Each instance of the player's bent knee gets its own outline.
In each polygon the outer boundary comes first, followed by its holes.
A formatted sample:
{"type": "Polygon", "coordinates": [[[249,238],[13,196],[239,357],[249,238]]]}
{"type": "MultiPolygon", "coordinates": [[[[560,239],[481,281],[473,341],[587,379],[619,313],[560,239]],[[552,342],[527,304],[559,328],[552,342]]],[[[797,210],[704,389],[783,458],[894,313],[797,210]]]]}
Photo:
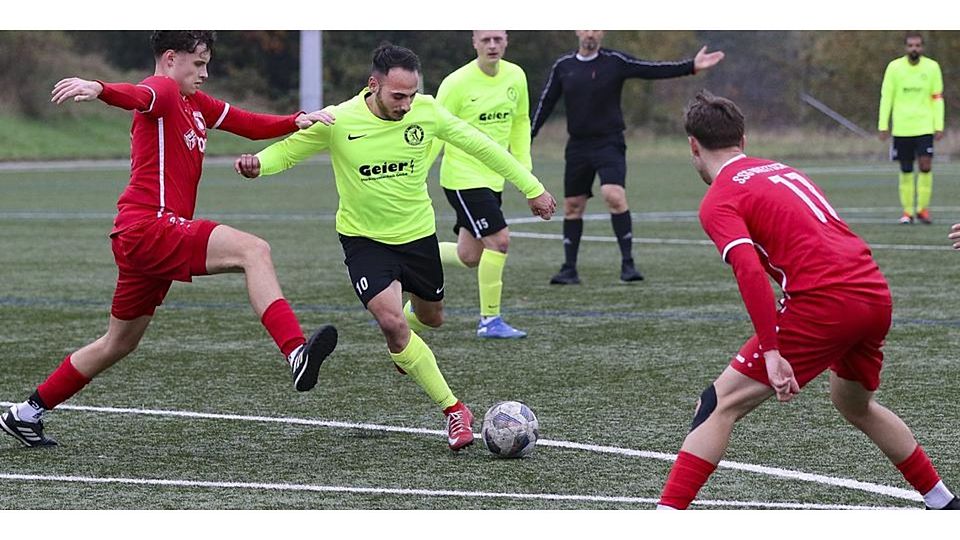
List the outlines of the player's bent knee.
{"type": "Polygon", "coordinates": [[[442,308],[439,309],[426,311],[422,313],[417,312],[417,318],[422,323],[433,328],[438,328],[443,324],[444,318],[444,314],[442,308]]]}
{"type": "Polygon", "coordinates": [[[715,386],[712,384],[706,388],[700,396],[699,405],[691,426],[690,431],[694,430],[711,416],[717,407],[717,396],[715,386]]]}

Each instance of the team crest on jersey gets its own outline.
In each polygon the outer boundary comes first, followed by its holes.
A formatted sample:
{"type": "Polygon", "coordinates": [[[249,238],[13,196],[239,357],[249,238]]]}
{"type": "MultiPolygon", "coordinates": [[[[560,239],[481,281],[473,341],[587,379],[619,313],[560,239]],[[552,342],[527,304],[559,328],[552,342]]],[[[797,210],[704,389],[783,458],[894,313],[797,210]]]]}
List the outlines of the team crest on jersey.
{"type": "Polygon", "coordinates": [[[412,146],[416,146],[422,143],[424,139],[424,131],[422,127],[416,124],[413,124],[406,128],[404,134],[404,138],[407,143],[412,146]]]}
{"type": "Polygon", "coordinates": [[[507,96],[510,101],[516,102],[518,98],[518,94],[516,89],[514,87],[510,87],[507,91],[507,96]]]}
{"type": "Polygon", "coordinates": [[[189,150],[193,150],[196,146],[199,138],[194,130],[191,129],[183,135],[185,143],[189,150]]]}
{"type": "Polygon", "coordinates": [[[205,134],[205,121],[201,113],[197,111],[193,111],[193,118],[198,129],[201,134],[205,134]]]}

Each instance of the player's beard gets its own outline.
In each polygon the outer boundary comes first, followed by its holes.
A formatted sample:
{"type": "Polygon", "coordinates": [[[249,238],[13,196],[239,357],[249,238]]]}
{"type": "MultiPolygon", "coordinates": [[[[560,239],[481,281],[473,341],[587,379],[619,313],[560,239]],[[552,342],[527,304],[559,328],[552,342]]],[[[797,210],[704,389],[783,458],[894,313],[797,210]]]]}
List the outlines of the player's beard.
{"type": "Polygon", "coordinates": [[[396,121],[401,120],[405,114],[405,112],[395,112],[390,110],[382,100],[380,96],[383,87],[379,87],[374,95],[375,102],[382,116],[387,119],[396,121]]]}
{"type": "Polygon", "coordinates": [[[910,61],[914,62],[918,61],[921,55],[921,53],[917,51],[910,51],[908,54],[910,61]]]}

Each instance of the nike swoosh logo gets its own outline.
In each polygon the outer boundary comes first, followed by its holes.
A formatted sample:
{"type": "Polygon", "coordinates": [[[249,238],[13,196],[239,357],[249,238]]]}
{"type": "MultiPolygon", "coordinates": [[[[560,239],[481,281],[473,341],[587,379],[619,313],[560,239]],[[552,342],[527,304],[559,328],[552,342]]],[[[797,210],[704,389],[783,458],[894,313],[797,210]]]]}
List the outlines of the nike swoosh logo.
{"type": "Polygon", "coordinates": [[[436,290],[436,294],[441,294],[444,288],[445,287],[441,287],[436,290]]]}
{"type": "Polygon", "coordinates": [[[351,141],[354,140],[361,138],[366,136],[368,134],[355,135],[351,135],[349,133],[347,139],[351,141]]]}
{"type": "Polygon", "coordinates": [[[477,101],[480,98],[471,98],[470,101],[473,102],[477,101]]]}

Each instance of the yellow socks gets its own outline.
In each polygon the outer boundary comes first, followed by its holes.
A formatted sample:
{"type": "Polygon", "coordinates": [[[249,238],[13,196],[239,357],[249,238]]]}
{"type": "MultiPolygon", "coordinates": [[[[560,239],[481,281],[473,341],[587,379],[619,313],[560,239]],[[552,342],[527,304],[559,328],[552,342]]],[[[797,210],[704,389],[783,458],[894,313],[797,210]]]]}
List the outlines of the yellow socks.
{"type": "Polygon", "coordinates": [[[408,374],[441,408],[445,409],[455,404],[458,400],[452,393],[439,369],[434,355],[428,346],[415,332],[411,332],[410,340],[406,348],[399,353],[390,353],[392,360],[408,374]]]}
{"type": "Polygon", "coordinates": [[[413,311],[411,300],[407,300],[403,307],[403,313],[411,330],[417,332],[423,332],[431,329],[432,327],[424,324],[418,319],[413,311]]]}
{"type": "Polygon", "coordinates": [[[899,191],[901,204],[904,210],[904,214],[911,216],[916,215],[915,198],[915,187],[914,183],[913,172],[901,172],[899,176],[899,191]]]}
{"type": "Polygon", "coordinates": [[[932,190],[933,174],[931,170],[930,172],[918,172],[917,179],[917,211],[928,210],[932,195],[932,190]]]}
{"type": "Polygon", "coordinates": [[[507,254],[494,250],[484,249],[481,256],[478,267],[478,285],[480,301],[480,312],[482,317],[491,317],[500,315],[500,308],[503,284],[502,280],[507,254]]]}
{"type": "Polygon", "coordinates": [[[447,266],[454,265],[463,268],[467,268],[467,266],[462,262],[457,253],[457,244],[452,242],[439,242],[439,246],[440,256],[442,264],[447,266]]]}

